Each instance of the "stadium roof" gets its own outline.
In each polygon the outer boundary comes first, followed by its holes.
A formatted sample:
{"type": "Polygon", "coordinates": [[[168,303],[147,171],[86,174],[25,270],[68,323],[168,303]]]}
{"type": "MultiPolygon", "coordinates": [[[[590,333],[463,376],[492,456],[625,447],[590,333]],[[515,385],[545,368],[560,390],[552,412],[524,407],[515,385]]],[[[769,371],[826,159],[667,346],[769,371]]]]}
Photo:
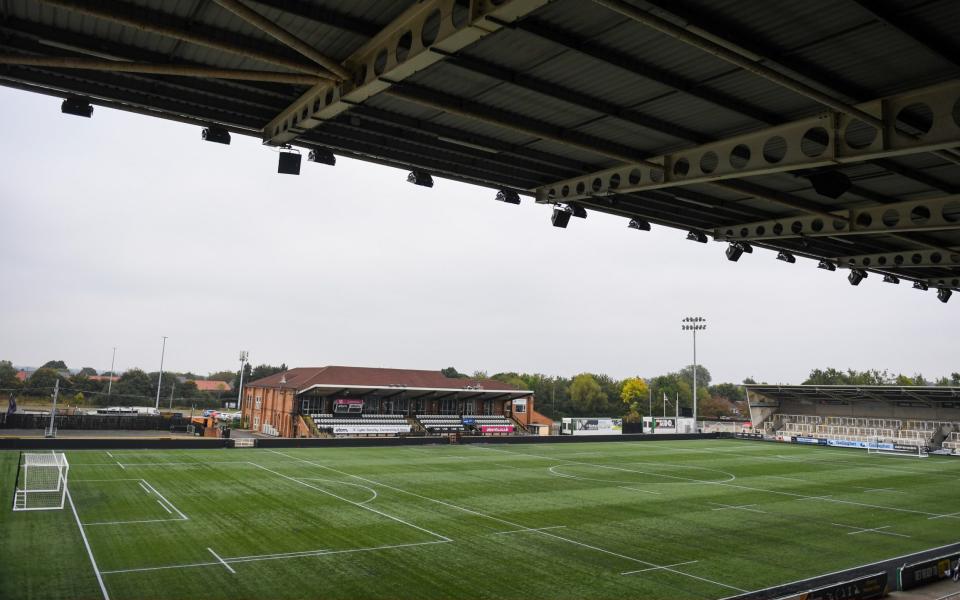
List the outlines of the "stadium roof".
{"type": "Polygon", "coordinates": [[[259,137],[270,145],[293,144],[504,190],[507,201],[517,192],[569,209],[601,211],[692,232],[692,239],[716,239],[784,251],[785,261],[799,255],[824,260],[823,267],[851,267],[852,283],[869,271],[923,286],[960,289],[960,14],[956,0],[825,0],[757,2],[726,0],[420,0],[176,0],[6,0],[0,4],[0,84],[259,137]]]}
{"type": "Polygon", "coordinates": [[[945,402],[960,403],[960,387],[938,386],[911,386],[875,385],[862,386],[848,385],[750,385],[745,386],[748,391],[765,397],[772,400],[808,400],[813,401],[826,400],[850,402],[859,401],[878,401],[887,403],[904,402],[920,402],[931,405],[945,402]]]}
{"type": "Polygon", "coordinates": [[[450,397],[471,397],[494,396],[508,398],[521,398],[533,395],[532,391],[520,390],[517,386],[492,379],[460,378],[448,378],[438,371],[334,366],[313,368],[295,368],[250,382],[248,386],[295,389],[298,394],[310,392],[325,396],[361,396],[378,392],[388,396],[392,393],[399,395],[408,392],[424,392],[424,396],[437,392],[447,392],[450,397]]]}

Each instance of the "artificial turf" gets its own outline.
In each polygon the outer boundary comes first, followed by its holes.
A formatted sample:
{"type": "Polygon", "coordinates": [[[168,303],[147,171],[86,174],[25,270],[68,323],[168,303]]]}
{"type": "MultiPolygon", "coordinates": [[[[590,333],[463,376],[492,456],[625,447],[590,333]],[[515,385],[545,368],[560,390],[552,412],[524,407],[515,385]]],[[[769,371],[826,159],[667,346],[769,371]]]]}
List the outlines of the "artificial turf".
{"type": "MultiPolygon", "coordinates": [[[[857,451],[730,440],[269,450],[243,449],[184,451],[71,451],[69,491],[107,593],[114,599],[139,598],[428,598],[720,598],[958,541],[960,522],[956,500],[960,491],[960,460],[873,455],[857,451]]],[[[11,507],[19,453],[0,451],[0,598],[104,598],[70,502],[64,510],[13,513],[11,507]]]]}

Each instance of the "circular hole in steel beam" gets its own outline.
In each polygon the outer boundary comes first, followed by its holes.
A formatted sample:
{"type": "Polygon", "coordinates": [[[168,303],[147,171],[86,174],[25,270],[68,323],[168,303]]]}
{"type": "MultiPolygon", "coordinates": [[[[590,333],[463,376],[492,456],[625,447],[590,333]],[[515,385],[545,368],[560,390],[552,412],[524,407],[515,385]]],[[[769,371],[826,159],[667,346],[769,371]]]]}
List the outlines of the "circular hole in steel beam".
{"type": "Polygon", "coordinates": [[[777,135],[771,137],[764,143],[763,150],[763,157],[768,163],[773,164],[779,163],[786,156],[787,148],[787,141],[781,136],[777,135]]]}
{"type": "Polygon", "coordinates": [[[882,223],[888,227],[894,227],[899,223],[900,219],[900,214],[898,210],[894,209],[887,209],[883,214],[881,218],[882,223]]]}
{"type": "Polygon", "coordinates": [[[378,76],[382,74],[385,70],[387,64],[388,56],[388,51],[384,48],[379,51],[374,61],[374,73],[378,76]]]}
{"type": "Polygon", "coordinates": [[[872,145],[875,141],[879,131],[874,127],[858,119],[854,119],[849,122],[844,133],[844,138],[848,146],[854,149],[863,149],[872,145]]]}
{"type": "Polygon", "coordinates": [[[941,213],[942,218],[946,221],[952,223],[960,222],[960,200],[952,200],[944,204],[941,213]]]}
{"type": "Polygon", "coordinates": [[[745,144],[738,144],[730,151],[729,160],[731,167],[738,169],[742,169],[748,164],[751,157],[751,149],[745,144]]]}
{"type": "Polygon", "coordinates": [[[927,223],[931,216],[931,211],[926,206],[918,205],[913,208],[910,213],[910,219],[912,224],[917,225],[923,225],[927,223]]]}
{"type": "Polygon", "coordinates": [[[921,102],[917,102],[904,107],[896,114],[895,126],[898,131],[905,133],[909,135],[913,134],[924,135],[929,132],[933,125],[933,113],[929,105],[921,102]]]}
{"type": "Polygon", "coordinates": [[[861,227],[868,227],[872,225],[873,218],[870,214],[866,212],[861,212],[856,217],[856,224],[861,227]]]}
{"type": "Polygon", "coordinates": [[[412,32],[408,30],[399,37],[397,44],[395,55],[398,62],[403,62],[408,58],[412,45],[412,32]]]}
{"type": "Polygon", "coordinates": [[[827,131],[824,127],[817,126],[811,128],[805,132],[801,140],[801,152],[806,156],[812,158],[817,157],[823,154],[829,145],[829,135],[827,131]]]}
{"type": "Polygon", "coordinates": [[[431,46],[438,39],[441,23],[441,13],[439,9],[434,9],[427,17],[423,23],[421,31],[421,42],[424,48],[431,46]]]}
{"type": "Polygon", "coordinates": [[[673,174],[681,177],[685,176],[689,173],[690,169],[690,164],[689,160],[685,157],[681,157],[674,163],[673,170],[673,174]]]}
{"type": "Polygon", "coordinates": [[[711,174],[717,169],[719,162],[717,154],[712,151],[708,151],[701,156],[700,161],[700,168],[702,173],[707,174],[711,174]]]}

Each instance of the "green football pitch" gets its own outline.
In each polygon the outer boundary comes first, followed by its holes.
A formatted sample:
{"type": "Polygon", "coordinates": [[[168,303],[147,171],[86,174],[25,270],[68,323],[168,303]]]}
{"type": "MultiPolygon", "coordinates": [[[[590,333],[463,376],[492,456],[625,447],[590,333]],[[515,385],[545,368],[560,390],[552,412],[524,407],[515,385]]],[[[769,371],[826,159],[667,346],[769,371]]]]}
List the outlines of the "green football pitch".
{"type": "Polygon", "coordinates": [[[874,455],[859,451],[729,440],[294,449],[234,449],[186,451],[69,451],[69,496],[64,510],[15,512],[11,509],[20,453],[0,451],[0,598],[195,598],[199,599],[292,598],[720,598],[959,541],[960,460],[874,455]]]}

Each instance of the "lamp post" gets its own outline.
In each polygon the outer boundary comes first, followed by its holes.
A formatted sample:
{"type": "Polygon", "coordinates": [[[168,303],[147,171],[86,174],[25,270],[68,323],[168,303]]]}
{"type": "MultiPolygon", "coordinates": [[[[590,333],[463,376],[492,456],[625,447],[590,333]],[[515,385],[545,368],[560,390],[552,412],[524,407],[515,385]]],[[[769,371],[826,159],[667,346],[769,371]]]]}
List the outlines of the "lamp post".
{"type": "Polygon", "coordinates": [[[697,409],[697,369],[696,346],[696,331],[706,329],[706,319],[702,317],[686,317],[682,319],[682,330],[687,330],[692,331],[693,335],[693,416],[696,429],[697,409]]]}
{"type": "Polygon", "coordinates": [[[160,391],[162,379],[164,358],[165,354],[165,343],[168,336],[163,336],[163,341],[161,357],[160,370],[158,377],[158,383],[156,397],[155,409],[159,412],[159,405],[160,391]]]}
{"type": "Polygon", "coordinates": [[[238,390],[238,395],[237,408],[242,414],[242,395],[243,381],[245,366],[249,355],[248,351],[241,351],[239,355],[239,359],[241,364],[240,369],[240,376],[238,390]]]}
{"type": "Polygon", "coordinates": [[[114,376],[114,372],[116,352],[117,348],[113,346],[113,353],[112,357],[110,374],[108,380],[108,390],[107,395],[109,400],[112,390],[112,380],[114,376]]]}

